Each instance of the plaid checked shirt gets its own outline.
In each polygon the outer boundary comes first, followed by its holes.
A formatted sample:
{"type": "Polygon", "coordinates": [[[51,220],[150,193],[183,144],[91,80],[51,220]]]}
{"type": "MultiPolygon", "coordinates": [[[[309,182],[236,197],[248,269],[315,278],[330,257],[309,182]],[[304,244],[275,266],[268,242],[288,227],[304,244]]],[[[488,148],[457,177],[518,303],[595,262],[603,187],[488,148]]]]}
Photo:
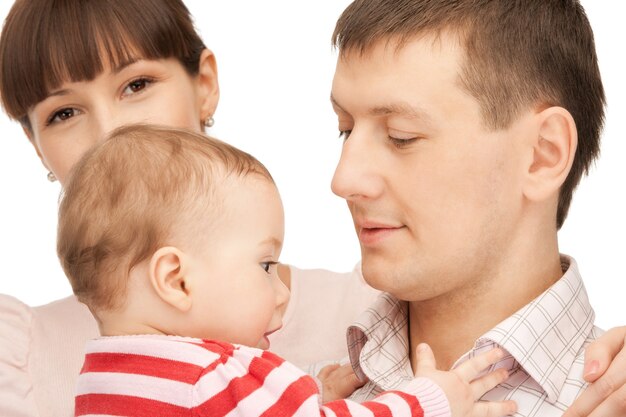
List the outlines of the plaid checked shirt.
{"type": "MultiPolygon", "coordinates": [[[[513,399],[518,405],[517,417],[560,416],[587,385],[582,378],[585,346],[598,337],[603,332],[593,325],[594,315],[575,261],[571,257],[561,256],[563,277],[537,298],[479,338],[472,349],[457,360],[453,368],[479,353],[497,346],[502,347],[508,354],[490,369],[507,368],[511,374],[510,378],[483,396],[483,400],[498,400],[513,399]]],[[[398,388],[412,378],[408,349],[408,304],[383,292],[372,307],[363,313],[349,329],[347,335],[350,360],[357,376],[369,378],[370,382],[353,394],[351,399],[359,401],[367,400],[382,391],[398,388]]]]}

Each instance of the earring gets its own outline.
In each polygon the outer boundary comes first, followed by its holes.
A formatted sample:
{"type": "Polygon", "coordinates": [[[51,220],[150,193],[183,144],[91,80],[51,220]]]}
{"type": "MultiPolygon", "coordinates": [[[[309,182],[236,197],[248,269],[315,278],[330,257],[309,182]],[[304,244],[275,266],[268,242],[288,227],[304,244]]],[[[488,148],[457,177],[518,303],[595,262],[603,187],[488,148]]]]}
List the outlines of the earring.
{"type": "Polygon", "coordinates": [[[214,117],[210,116],[206,118],[203,123],[205,127],[212,127],[215,123],[214,117]]]}
{"type": "Polygon", "coordinates": [[[47,178],[49,182],[53,182],[57,181],[57,179],[54,173],[50,171],[47,175],[47,178]]]}

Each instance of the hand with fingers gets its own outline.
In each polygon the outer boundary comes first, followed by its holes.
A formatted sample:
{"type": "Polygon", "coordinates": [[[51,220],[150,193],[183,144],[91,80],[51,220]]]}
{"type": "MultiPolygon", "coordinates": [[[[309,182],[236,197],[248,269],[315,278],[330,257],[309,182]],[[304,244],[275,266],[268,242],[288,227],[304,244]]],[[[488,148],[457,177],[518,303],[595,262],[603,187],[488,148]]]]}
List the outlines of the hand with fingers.
{"type": "Polygon", "coordinates": [[[450,371],[441,371],[436,369],[436,362],[432,351],[427,344],[422,343],[416,348],[417,362],[415,376],[428,378],[434,381],[444,392],[449,402],[452,417],[497,417],[510,415],[516,413],[517,407],[515,401],[487,402],[480,402],[479,399],[487,392],[508,378],[508,372],[504,369],[499,369],[483,376],[478,377],[486,368],[500,360],[505,353],[500,349],[494,349],[476,356],[450,371]]]}
{"type": "Polygon", "coordinates": [[[562,417],[621,417],[626,416],[626,326],[612,329],[607,332],[586,349],[585,356],[584,379],[592,383],[571,406],[562,417]]]}
{"type": "Polygon", "coordinates": [[[328,365],[321,369],[317,376],[318,380],[322,383],[322,402],[324,403],[340,399],[344,399],[348,397],[358,388],[364,385],[366,381],[360,381],[356,376],[350,363],[344,365],[334,364],[328,365]]]}

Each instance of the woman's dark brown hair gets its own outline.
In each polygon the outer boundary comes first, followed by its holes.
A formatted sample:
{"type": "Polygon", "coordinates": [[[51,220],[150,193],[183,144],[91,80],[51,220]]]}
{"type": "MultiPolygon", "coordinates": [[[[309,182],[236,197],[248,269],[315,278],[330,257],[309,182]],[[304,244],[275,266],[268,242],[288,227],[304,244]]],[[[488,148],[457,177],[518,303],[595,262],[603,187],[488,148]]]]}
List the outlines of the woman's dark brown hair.
{"type": "Polygon", "coordinates": [[[30,128],[27,111],[63,83],[92,80],[108,66],[114,69],[139,59],[155,59],[176,58],[191,76],[197,74],[200,56],[205,47],[194,27],[189,11],[181,0],[16,0],[5,21],[0,39],[0,92],[3,106],[9,116],[20,121],[25,127],[30,128]]]}

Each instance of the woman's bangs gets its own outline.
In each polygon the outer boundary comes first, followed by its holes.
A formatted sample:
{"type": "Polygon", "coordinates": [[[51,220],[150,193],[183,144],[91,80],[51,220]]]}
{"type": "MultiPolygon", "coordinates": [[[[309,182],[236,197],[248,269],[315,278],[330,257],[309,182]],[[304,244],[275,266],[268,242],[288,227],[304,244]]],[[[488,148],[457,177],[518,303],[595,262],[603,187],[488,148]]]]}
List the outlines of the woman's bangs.
{"type": "Polygon", "coordinates": [[[16,25],[30,23],[28,28],[10,28],[13,32],[20,31],[24,45],[6,42],[2,55],[2,73],[3,99],[8,115],[27,122],[27,113],[30,108],[47,97],[50,93],[66,82],[90,81],[107,69],[115,69],[139,59],[158,59],[176,56],[184,60],[193,53],[180,25],[162,3],[154,0],[134,1],[112,0],[91,0],[77,1],[58,0],[45,2],[49,9],[29,15],[23,14],[23,22],[14,21],[9,23],[16,25]],[[16,91],[4,91],[7,87],[16,91]]]}

